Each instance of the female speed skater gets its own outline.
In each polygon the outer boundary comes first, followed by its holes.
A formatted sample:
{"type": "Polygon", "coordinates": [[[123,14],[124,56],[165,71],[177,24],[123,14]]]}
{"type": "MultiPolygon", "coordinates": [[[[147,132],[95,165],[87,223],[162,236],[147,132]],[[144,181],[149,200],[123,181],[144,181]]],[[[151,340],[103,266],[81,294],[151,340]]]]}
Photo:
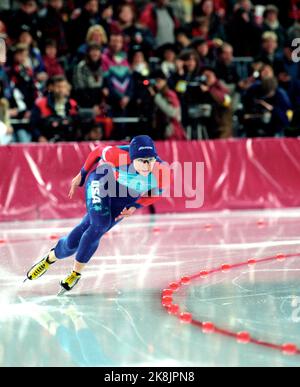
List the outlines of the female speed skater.
{"type": "Polygon", "coordinates": [[[162,194],[170,186],[170,169],[158,156],[154,142],[149,136],[142,135],[134,138],[128,146],[100,146],[91,152],[79,174],[73,179],[69,195],[71,199],[77,188],[86,184],[85,188],[87,213],[78,226],[74,228],[68,236],[61,238],[56,246],[39,262],[32,267],[27,274],[27,280],[36,280],[46,273],[53,264],[58,261],[76,254],[72,273],[65,278],[60,284],[62,288],[60,295],[73,289],[79,281],[84,268],[96,251],[102,237],[123,219],[133,215],[137,209],[151,205],[161,198],[162,194]]]}

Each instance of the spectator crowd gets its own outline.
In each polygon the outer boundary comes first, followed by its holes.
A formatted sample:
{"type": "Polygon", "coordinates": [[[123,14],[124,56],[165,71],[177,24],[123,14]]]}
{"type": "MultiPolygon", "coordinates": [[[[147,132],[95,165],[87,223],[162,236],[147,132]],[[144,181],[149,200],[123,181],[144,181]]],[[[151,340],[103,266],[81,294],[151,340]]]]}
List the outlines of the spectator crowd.
{"type": "Polygon", "coordinates": [[[235,137],[300,136],[300,63],[295,60],[293,42],[300,37],[300,0],[252,0],[154,0],[150,2],[143,0],[9,0],[0,3],[0,37],[5,40],[8,49],[6,63],[0,63],[0,144],[38,142],[113,140],[128,139],[137,134],[147,133],[157,140],[214,139],[235,137]]]}

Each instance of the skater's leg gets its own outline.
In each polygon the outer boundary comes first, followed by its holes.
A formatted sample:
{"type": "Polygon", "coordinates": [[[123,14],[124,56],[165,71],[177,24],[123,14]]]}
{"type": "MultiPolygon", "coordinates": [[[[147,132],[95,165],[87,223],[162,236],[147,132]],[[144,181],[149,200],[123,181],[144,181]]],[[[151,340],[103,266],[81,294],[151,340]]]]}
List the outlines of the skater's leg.
{"type": "Polygon", "coordinates": [[[91,207],[89,211],[90,225],[82,237],[79,247],[78,247],[76,259],[74,265],[74,272],[81,273],[85,265],[87,264],[98,248],[100,241],[104,234],[109,231],[118,224],[122,220],[115,220],[120,214],[124,208],[128,203],[128,199],[106,197],[102,199],[101,210],[95,210],[95,207],[91,207]]]}
{"type": "MultiPolygon", "coordinates": [[[[76,256],[76,262],[80,264],[84,265],[89,262],[89,261],[96,251],[99,245],[101,237],[107,232],[110,227],[111,223],[111,215],[108,207],[106,207],[103,202],[102,210],[96,210],[92,209],[89,211],[90,221],[90,225],[84,233],[80,241],[76,256]]],[[[105,202],[109,201],[107,197],[105,202]]]]}
{"type": "MultiPolygon", "coordinates": [[[[76,253],[76,260],[75,265],[77,269],[83,269],[82,265],[87,264],[96,251],[99,245],[101,237],[106,233],[110,226],[111,222],[111,198],[107,193],[107,187],[106,183],[108,176],[113,175],[113,173],[109,168],[105,171],[101,171],[104,173],[95,172],[90,175],[86,187],[86,203],[89,219],[89,224],[82,236],[76,253]]],[[[75,271],[80,273],[79,270],[75,270],[75,271]]]]}
{"type": "Polygon", "coordinates": [[[82,272],[85,266],[89,261],[96,251],[99,245],[101,237],[106,233],[110,226],[110,222],[111,218],[110,212],[105,210],[103,211],[98,210],[90,209],[89,213],[90,217],[90,225],[84,233],[81,238],[74,263],[73,270],[71,274],[65,279],[61,282],[62,290],[63,292],[72,290],[80,280],[82,272]]]}
{"type": "Polygon", "coordinates": [[[87,206],[89,218],[89,225],[81,237],[78,248],[76,252],[76,256],[72,273],[65,279],[61,282],[62,292],[69,291],[73,289],[79,281],[81,277],[81,274],[84,268],[96,251],[99,245],[101,237],[107,232],[111,224],[111,198],[102,192],[103,187],[100,183],[99,178],[96,173],[92,173],[89,178],[87,185],[87,192],[86,196],[87,200],[87,206]]]}
{"type": "MultiPolygon", "coordinates": [[[[81,239],[84,233],[88,228],[90,224],[90,219],[88,213],[83,219],[80,224],[73,229],[70,234],[66,237],[61,238],[58,243],[54,250],[53,255],[58,259],[63,259],[71,256],[75,254],[78,248],[81,239]]],[[[50,258],[51,260],[55,257],[51,256],[50,258]]]]}
{"type": "Polygon", "coordinates": [[[79,243],[74,264],[73,271],[66,279],[61,282],[62,290],[65,291],[69,291],[73,289],[79,281],[81,277],[81,274],[85,266],[90,260],[95,253],[104,234],[108,232],[113,227],[120,222],[115,220],[117,217],[128,203],[128,199],[113,198],[105,194],[107,193],[102,190],[106,188],[101,182],[101,176],[99,177],[96,173],[92,173],[87,183],[87,191],[86,195],[87,201],[87,206],[89,218],[89,226],[83,234],[79,243]]]}

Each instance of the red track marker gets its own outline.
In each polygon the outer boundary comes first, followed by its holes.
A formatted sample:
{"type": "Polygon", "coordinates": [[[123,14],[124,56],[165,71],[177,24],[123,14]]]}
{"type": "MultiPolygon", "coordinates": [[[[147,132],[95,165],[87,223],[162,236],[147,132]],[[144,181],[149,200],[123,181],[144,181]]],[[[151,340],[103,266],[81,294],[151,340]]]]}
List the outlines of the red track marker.
{"type": "Polygon", "coordinates": [[[164,289],[162,292],[162,297],[169,296],[173,296],[173,290],[169,289],[164,289]]]}
{"type": "Polygon", "coordinates": [[[282,350],[283,354],[291,356],[292,355],[296,355],[298,351],[298,349],[296,345],[292,344],[285,344],[282,346],[282,350]]]}
{"type": "Polygon", "coordinates": [[[181,313],[180,316],[180,320],[182,323],[189,324],[191,323],[193,318],[192,319],[192,314],[190,313],[181,313]]]}
{"type": "Polygon", "coordinates": [[[215,332],[215,325],[213,323],[209,322],[204,322],[202,325],[202,332],[205,334],[211,334],[215,332]]]}
{"type": "Polygon", "coordinates": [[[251,337],[249,333],[247,332],[239,332],[237,335],[237,342],[241,344],[249,344],[251,341],[251,337]]]}
{"type": "Polygon", "coordinates": [[[162,305],[166,307],[171,305],[173,301],[173,298],[169,296],[163,296],[162,299],[162,305]]]}
{"type": "Polygon", "coordinates": [[[171,289],[172,291],[176,291],[180,288],[180,284],[179,284],[175,282],[171,283],[170,283],[168,287],[168,289],[171,289]]]}
{"type": "Polygon", "coordinates": [[[169,306],[168,309],[168,313],[174,315],[178,315],[180,310],[179,305],[175,304],[173,304],[169,306]]]}
{"type": "MultiPolygon", "coordinates": [[[[294,344],[289,344],[280,345],[255,339],[251,337],[250,333],[246,332],[241,332],[237,333],[216,327],[213,322],[202,322],[193,318],[192,314],[188,312],[184,312],[179,315],[179,318],[182,323],[189,324],[201,329],[204,334],[214,333],[235,339],[238,343],[245,344],[252,344],[279,351],[286,355],[300,355],[300,349],[294,344]]],[[[222,265],[221,267],[207,271],[202,271],[194,275],[188,276],[181,278],[181,284],[189,285],[194,280],[199,280],[199,278],[205,278],[211,275],[219,273],[223,271],[227,272],[230,269],[235,269],[273,261],[280,261],[293,258],[300,258],[300,253],[296,254],[288,254],[286,255],[281,253],[274,256],[261,259],[250,259],[245,262],[232,265],[222,265]]],[[[170,314],[174,314],[178,316],[180,307],[181,306],[172,304],[173,298],[169,296],[164,296],[162,302],[170,314]]],[[[174,282],[174,287],[179,291],[180,285],[176,282],[174,282]]]]}
{"type": "Polygon", "coordinates": [[[187,276],[181,278],[181,283],[185,285],[186,285],[190,284],[191,280],[191,278],[187,276]]]}

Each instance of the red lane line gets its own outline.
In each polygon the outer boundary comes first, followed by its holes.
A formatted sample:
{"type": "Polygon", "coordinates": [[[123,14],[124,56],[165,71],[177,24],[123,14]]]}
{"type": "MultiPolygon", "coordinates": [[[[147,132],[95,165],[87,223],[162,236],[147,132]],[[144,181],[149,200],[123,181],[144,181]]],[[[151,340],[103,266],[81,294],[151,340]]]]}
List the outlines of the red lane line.
{"type": "Polygon", "coordinates": [[[15,244],[32,242],[57,240],[60,238],[57,236],[50,236],[48,237],[44,237],[32,239],[16,239],[0,240],[0,246],[4,246],[10,244],[15,244]]]}
{"type": "MultiPolygon", "coordinates": [[[[274,344],[267,342],[257,340],[253,338],[250,338],[249,343],[262,346],[276,350],[281,351],[282,351],[282,346],[280,345],[274,344]]],[[[218,334],[232,338],[237,339],[237,333],[232,332],[221,328],[215,327],[212,333],[213,334],[218,334]]],[[[193,325],[202,330],[203,328],[203,322],[198,321],[196,320],[192,320],[191,325],[193,325]]],[[[297,353],[300,354],[300,350],[298,350],[297,353]]]]}
{"type": "MultiPolygon", "coordinates": [[[[255,264],[260,264],[272,261],[281,261],[292,258],[300,257],[300,253],[293,254],[278,254],[274,256],[261,259],[257,259],[253,258],[245,262],[230,265],[222,265],[221,267],[205,271],[189,276],[182,277],[181,281],[174,281],[171,285],[177,285],[178,289],[169,289],[173,287],[171,286],[163,291],[163,297],[162,301],[165,309],[169,314],[172,306],[174,307],[172,295],[184,285],[189,285],[192,280],[198,279],[204,276],[207,277],[207,276],[221,272],[225,273],[224,268],[226,266],[226,272],[228,272],[232,269],[241,268],[241,267],[250,266],[249,262],[252,262],[251,266],[255,264]]],[[[256,345],[261,346],[291,355],[300,355],[300,350],[295,344],[286,344],[280,345],[255,339],[250,336],[248,332],[244,332],[244,338],[241,338],[239,333],[220,328],[211,323],[211,331],[205,333],[217,334],[232,338],[238,341],[240,337],[240,343],[246,344],[250,343],[256,345]]],[[[197,327],[203,331],[205,327],[205,323],[194,319],[190,313],[186,312],[184,317],[187,318],[187,321],[182,321],[197,327]]],[[[175,313],[171,313],[178,318],[181,318],[179,305],[175,305],[179,309],[175,313]]]]}
{"type": "MultiPolygon", "coordinates": [[[[298,254],[288,254],[283,256],[285,257],[277,257],[279,256],[266,258],[259,260],[255,260],[255,264],[253,264],[254,267],[256,263],[257,264],[259,264],[264,263],[276,260],[283,260],[291,258],[300,257],[300,253],[296,253],[298,254]]],[[[232,269],[240,268],[242,267],[249,266],[249,261],[245,262],[236,264],[228,264],[229,268],[226,270],[229,271],[232,269]]],[[[224,270],[221,265],[221,267],[214,269],[213,269],[206,271],[207,275],[207,276],[213,274],[221,272],[225,271],[224,270]]],[[[200,278],[203,276],[202,272],[201,272],[194,275],[188,277],[192,280],[200,278]]]]}
{"type": "MultiPolygon", "coordinates": [[[[298,224],[299,220],[295,218],[294,220],[286,221],[281,221],[277,223],[273,222],[273,220],[266,220],[262,219],[262,221],[256,220],[258,221],[252,221],[248,223],[234,223],[233,225],[235,229],[238,228],[248,228],[253,227],[258,228],[261,230],[265,230],[269,228],[274,227],[278,228],[280,226],[291,226],[294,224],[298,224]]],[[[213,231],[214,230],[219,229],[223,229],[224,225],[222,224],[210,223],[202,223],[198,225],[198,230],[206,230],[208,233],[213,231]]],[[[176,230],[182,231],[186,231],[188,226],[180,224],[181,225],[176,226],[176,230]]],[[[163,232],[167,232],[167,229],[163,226],[162,228],[158,228],[158,230],[156,231],[163,232]]]]}

